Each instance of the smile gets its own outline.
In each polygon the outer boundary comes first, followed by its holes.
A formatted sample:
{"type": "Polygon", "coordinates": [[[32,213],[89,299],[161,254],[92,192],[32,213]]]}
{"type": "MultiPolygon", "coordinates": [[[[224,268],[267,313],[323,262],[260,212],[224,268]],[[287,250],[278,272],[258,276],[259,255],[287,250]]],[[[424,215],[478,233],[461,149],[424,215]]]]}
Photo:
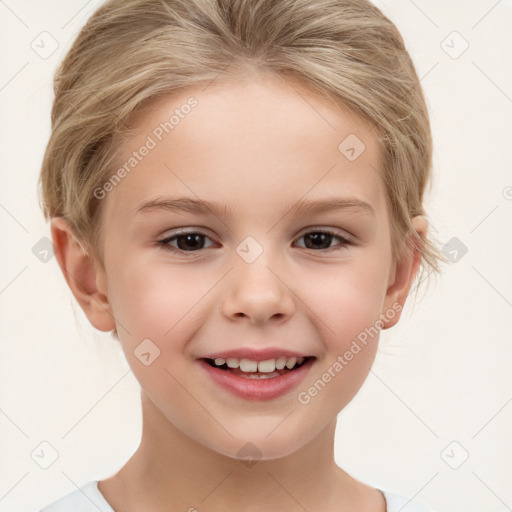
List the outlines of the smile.
{"type": "Polygon", "coordinates": [[[212,366],[217,367],[223,370],[229,371],[234,374],[244,376],[248,378],[269,378],[276,377],[301,366],[307,358],[301,357],[297,358],[293,357],[288,358],[283,356],[276,359],[270,359],[263,361],[257,361],[249,359],[227,358],[217,358],[213,359],[205,358],[206,362],[212,366]]]}
{"type": "Polygon", "coordinates": [[[198,360],[199,364],[207,373],[211,381],[222,388],[239,397],[251,400],[269,400],[277,398],[297,387],[309,372],[316,358],[314,356],[294,358],[283,357],[261,361],[256,361],[248,359],[226,358],[203,358],[198,360]]]}

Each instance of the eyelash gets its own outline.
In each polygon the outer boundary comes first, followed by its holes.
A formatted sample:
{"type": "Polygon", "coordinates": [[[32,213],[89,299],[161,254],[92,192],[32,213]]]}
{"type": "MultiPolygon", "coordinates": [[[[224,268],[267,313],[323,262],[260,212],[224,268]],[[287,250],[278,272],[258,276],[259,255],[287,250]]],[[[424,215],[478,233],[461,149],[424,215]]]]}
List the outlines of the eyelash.
{"type": "MultiPolygon", "coordinates": [[[[166,251],[183,254],[199,252],[205,248],[192,251],[185,251],[168,244],[181,236],[192,235],[198,235],[210,238],[202,232],[189,231],[191,232],[179,232],[158,241],[159,247],[166,251]]],[[[314,252],[320,252],[322,253],[340,250],[347,246],[354,245],[354,241],[348,237],[339,235],[333,231],[326,229],[321,229],[317,230],[313,230],[305,233],[298,240],[309,234],[315,234],[320,233],[329,235],[342,242],[332,248],[316,250],[310,249],[314,252]]]]}

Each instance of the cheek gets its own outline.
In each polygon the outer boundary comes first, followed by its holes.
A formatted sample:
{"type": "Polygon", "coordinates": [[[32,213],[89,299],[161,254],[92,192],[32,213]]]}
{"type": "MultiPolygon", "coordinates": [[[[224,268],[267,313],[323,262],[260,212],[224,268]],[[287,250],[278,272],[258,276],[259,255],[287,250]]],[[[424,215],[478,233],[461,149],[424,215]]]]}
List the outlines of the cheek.
{"type": "Polygon", "coordinates": [[[346,350],[346,346],[362,332],[374,325],[379,318],[385,294],[385,289],[383,277],[383,269],[380,265],[367,260],[355,262],[350,262],[346,264],[333,265],[321,272],[313,272],[303,276],[301,285],[304,303],[316,314],[309,316],[323,334],[328,350],[346,350]]]}
{"type": "Polygon", "coordinates": [[[202,272],[197,269],[187,271],[185,265],[181,266],[139,262],[131,264],[125,261],[112,278],[111,296],[115,317],[129,332],[133,345],[148,337],[160,346],[178,350],[193,334],[200,322],[206,302],[203,298],[219,279],[209,271],[202,272]]]}
{"type": "Polygon", "coordinates": [[[344,265],[333,265],[326,273],[316,273],[314,283],[306,275],[302,279],[301,286],[305,294],[305,303],[315,314],[309,315],[321,337],[324,345],[325,355],[320,361],[316,372],[302,388],[304,400],[308,402],[310,410],[319,414],[327,412],[333,416],[352,399],[364,382],[372,366],[378,346],[381,309],[385,292],[384,269],[380,262],[366,260],[344,265]]]}
{"type": "Polygon", "coordinates": [[[128,363],[143,389],[152,394],[164,401],[171,396],[177,409],[185,408],[189,398],[172,375],[178,376],[183,364],[183,357],[188,341],[192,339],[199,323],[198,318],[202,304],[201,298],[207,293],[208,281],[191,277],[191,273],[174,266],[153,263],[129,262],[125,260],[123,264],[112,277],[111,284],[113,308],[117,323],[127,329],[118,329],[123,350],[128,363]]]}

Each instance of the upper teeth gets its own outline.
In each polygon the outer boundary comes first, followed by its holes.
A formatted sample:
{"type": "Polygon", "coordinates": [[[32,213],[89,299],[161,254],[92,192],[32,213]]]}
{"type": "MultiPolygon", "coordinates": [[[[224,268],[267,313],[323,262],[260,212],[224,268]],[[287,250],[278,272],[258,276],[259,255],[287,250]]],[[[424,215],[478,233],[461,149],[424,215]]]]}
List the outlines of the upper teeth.
{"type": "Polygon", "coordinates": [[[264,373],[270,373],[276,370],[276,369],[281,370],[286,366],[288,369],[292,369],[296,364],[301,364],[305,358],[300,356],[299,358],[293,357],[289,358],[283,357],[258,362],[250,359],[226,358],[228,359],[220,358],[215,358],[214,361],[215,365],[220,366],[226,363],[229,368],[240,368],[241,371],[248,372],[254,372],[258,371],[264,373]]]}

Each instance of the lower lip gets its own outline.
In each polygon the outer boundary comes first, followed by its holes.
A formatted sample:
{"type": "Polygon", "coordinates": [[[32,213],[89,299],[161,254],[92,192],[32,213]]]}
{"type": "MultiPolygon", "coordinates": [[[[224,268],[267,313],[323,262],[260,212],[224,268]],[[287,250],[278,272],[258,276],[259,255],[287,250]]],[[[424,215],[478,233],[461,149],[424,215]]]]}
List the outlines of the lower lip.
{"type": "Polygon", "coordinates": [[[298,368],[294,370],[277,377],[265,379],[254,379],[248,378],[231,373],[227,370],[223,370],[213,367],[203,359],[199,360],[199,364],[203,367],[214,382],[237,396],[249,400],[253,400],[264,401],[274,399],[283,395],[299,385],[309,371],[315,359],[311,358],[298,368]]]}

